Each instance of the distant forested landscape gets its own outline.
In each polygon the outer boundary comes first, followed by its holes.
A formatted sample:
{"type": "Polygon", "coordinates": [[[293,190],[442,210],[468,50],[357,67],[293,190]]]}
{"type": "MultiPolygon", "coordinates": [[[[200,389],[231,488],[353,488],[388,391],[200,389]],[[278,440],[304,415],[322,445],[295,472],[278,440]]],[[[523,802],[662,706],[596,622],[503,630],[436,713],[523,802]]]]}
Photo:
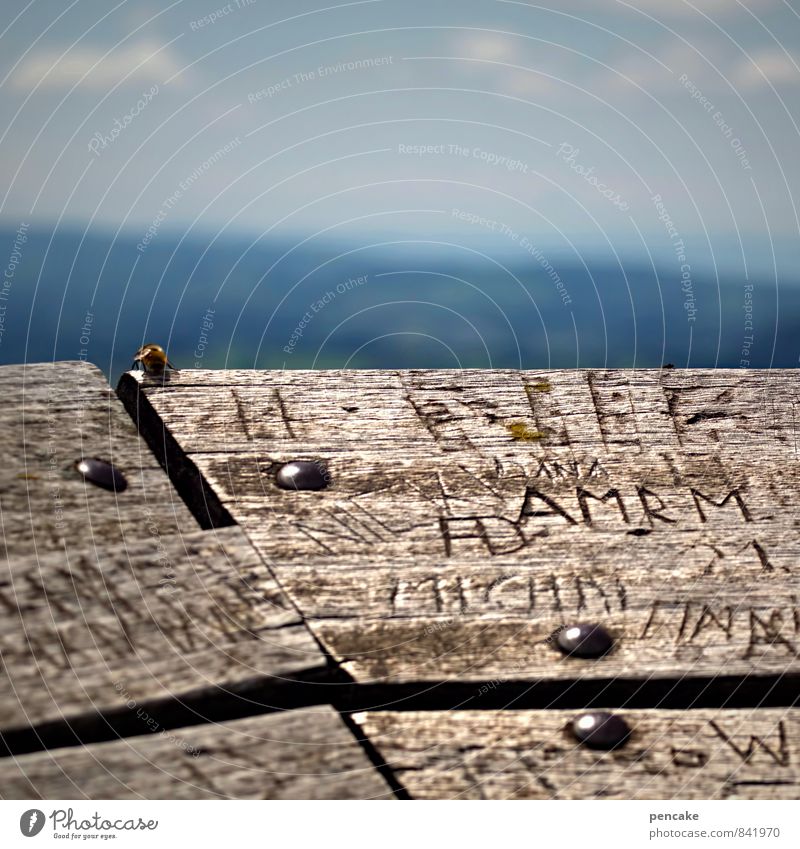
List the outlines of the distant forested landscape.
{"type": "MultiPolygon", "coordinates": [[[[134,237],[32,227],[3,290],[5,311],[0,353],[2,364],[82,358],[98,364],[113,382],[131,365],[131,355],[145,340],[163,343],[177,367],[249,368],[566,367],[657,367],[669,362],[677,367],[796,367],[800,332],[800,282],[781,279],[779,289],[769,275],[733,278],[707,270],[682,280],[679,263],[635,258],[611,262],[607,257],[534,255],[500,244],[462,245],[389,236],[353,242],[173,236],[163,232],[141,251],[134,237]]],[[[0,235],[4,257],[13,255],[16,232],[5,228],[0,235]]]]}

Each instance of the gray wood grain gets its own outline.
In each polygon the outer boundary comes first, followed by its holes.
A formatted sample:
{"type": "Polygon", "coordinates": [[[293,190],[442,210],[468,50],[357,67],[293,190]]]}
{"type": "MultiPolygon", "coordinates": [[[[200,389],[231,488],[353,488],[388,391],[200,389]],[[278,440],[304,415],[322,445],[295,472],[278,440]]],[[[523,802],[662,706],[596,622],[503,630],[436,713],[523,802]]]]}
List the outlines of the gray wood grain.
{"type": "Polygon", "coordinates": [[[649,551],[632,566],[611,560],[593,564],[591,570],[575,561],[575,547],[547,563],[458,561],[454,566],[438,560],[422,566],[406,561],[387,568],[325,564],[277,570],[282,579],[291,570],[294,595],[315,633],[356,680],[401,682],[449,680],[476,681],[494,679],[522,681],[622,678],[646,679],[725,675],[800,674],[800,582],[783,574],[745,578],[750,553],[743,538],[726,559],[726,567],[743,567],[736,579],[699,575],[711,558],[703,559],[699,545],[697,575],[687,575],[689,569],[671,572],[649,551]],[[590,660],[565,657],[556,648],[555,634],[579,621],[601,623],[614,638],[614,648],[603,657],[590,660]]]}
{"type": "MultiPolygon", "coordinates": [[[[148,438],[162,438],[165,426],[239,526],[202,533],[98,371],[82,363],[0,368],[0,387],[9,401],[0,414],[12,441],[9,462],[0,475],[0,507],[8,555],[0,570],[0,642],[6,698],[0,701],[0,728],[4,733],[97,717],[132,716],[157,735],[5,758],[0,794],[6,797],[313,798],[389,796],[389,788],[333,710],[325,707],[167,730],[157,719],[166,700],[210,704],[219,693],[246,694],[267,683],[321,676],[326,663],[310,632],[359,684],[453,683],[479,703],[506,682],[544,682],[569,688],[583,681],[783,677],[785,693],[800,674],[800,614],[797,371],[635,371],[177,372],[161,380],[127,374],[120,389],[152,406],[148,438]],[[601,622],[615,638],[613,651],[595,661],[564,657],[553,645],[558,630],[577,621],[601,622]],[[293,459],[318,459],[330,469],[332,485],[323,492],[288,492],[275,487],[276,469],[293,459]],[[131,485],[117,496],[87,485],[71,466],[81,455],[113,459],[131,485]]],[[[576,745],[565,729],[573,711],[493,709],[484,710],[358,713],[354,719],[412,797],[431,798],[797,798],[798,714],[794,709],[629,711],[632,738],[618,751],[600,754],[576,745]]],[[[381,698],[401,691],[360,689],[381,698]]]]}
{"type": "Polygon", "coordinates": [[[323,706],[279,714],[265,715],[231,722],[180,728],[149,736],[30,754],[4,761],[0,777],[0,799],[378,799],[393,798],[390,789],[332,708],[323,706]]]}
{"type": "Polygon", "coordinates": [[[0,367],[0,425],[4,434],[4,461],[0,470],[0,524],[3,536],[0,558],[14,558],[53,551],[81,552],[89,545],[113,544],[149,536],[148,526],[155,523],[162,537],[197,525],[98,368],[85,362],[61,362],[0,367]],[[128,488],[123,492],[109,492],[86,482],[73,466],[82,457],[94,457],[113,462],[127,476],[128,488]]]}
{"type": "Polygon", "coordinates": [[[798,551],[800,514],[796,417],[798,371],[601,371],[211,372],[186,370],[164,382],[126,376],[128,389],[139,388],[269,564],[327,649],[359,681],[620,678],[799,673],[798,551]],[[566,624],[600,621],[616,636],[615,650],[598,661],[565,660],[553,648],[551,635],[566,624]],[[312,458],[327,464],[333,485],[323,492],[285,492],[273,482],[281,462],[312,458]]]}
{"type": "Polygon", "coordinates": [[[270,682],[323,672],[326,662],[307,628],[241,530],[234,527],[205,532],[194,530],[164,538],[154,531],[149,537],[114,546],[85,544],[82,550],[22,558],[0,565],[0,690],[0,730],[5,731],[110,712],[129,713],[168,700],[236,691],[249,683],[270,682]]]}
{"type": "Polygon", "coordinates": [[[129,372],[122,382],[135,381],[150,398],[158,397],[158,408],[172,431],[192,453],[223,448],[229,453],[265,447],[279,451],[297,448],[334,454],[363,448],[368,433],[370,445],[435,447],[437,452],[460,454],[471,447],[484,454],[527,459],[548,454],[555,448],[588,449],[605,453],[621,450],[635,456],[677,449],[738,456],[744,448],[763,456],[778,452],[796,456],[797,370],[766,371],[750,370],[555,370],[538,372],[503,370],[322,371],[186,370],[171,374],[166,381],[129,372]],[[213,407],[190,402],[204,397],[218,401],[213,407]]]}
{"type": "Polygon", "coordinates": [[[620,711],[632,729],[626,745],[610,752],[591,750],[577,743],[567,727],[577,712],[539,711],[366,712],[353,715],[355,720],[414,799],[797,799],[800,788],[800,710],[756,710],[620,711]]]}

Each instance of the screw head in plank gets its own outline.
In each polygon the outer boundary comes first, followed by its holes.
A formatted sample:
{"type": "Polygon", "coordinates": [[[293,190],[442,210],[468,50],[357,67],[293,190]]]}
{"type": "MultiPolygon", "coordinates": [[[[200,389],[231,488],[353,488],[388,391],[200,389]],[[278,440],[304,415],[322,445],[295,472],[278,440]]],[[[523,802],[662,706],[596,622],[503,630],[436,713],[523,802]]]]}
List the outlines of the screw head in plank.
{"type": "Polygon", "coordinates": [[[111,463],[97,458],[84,458],[76,462],[75,467],[86,480],[100,487],[111,491],[122,492],[127,488],[127,481],[123,473],[111,463]]]}
{"type": "Polygon", "coordinates": [[[606,654],[613,646],[613,639],[606,629],[600,625],[592,623],[576,623],[565,628],[559,633],[556,642],[559,649],[565,654],[580,658],[595,658],[606,654]]]}
{"type": "Polygon", "coordinates": [[[318,491],[326,488],[330,482],[330,475],[326,467],[318,461],[293,461],[285,464],[278,469],[275,480],[278,487],[287,490],[295,490],[318,491]]]}
{"type": "Polygon", "coordinates": [[[584,713],[578,716],[571,722],[571,731],[578,741],[590,748],[608,750],[616,748],[624,744],[630,735],[630,728],[624,718],[618,715],[607,712],[600,711],[584,713]]]}

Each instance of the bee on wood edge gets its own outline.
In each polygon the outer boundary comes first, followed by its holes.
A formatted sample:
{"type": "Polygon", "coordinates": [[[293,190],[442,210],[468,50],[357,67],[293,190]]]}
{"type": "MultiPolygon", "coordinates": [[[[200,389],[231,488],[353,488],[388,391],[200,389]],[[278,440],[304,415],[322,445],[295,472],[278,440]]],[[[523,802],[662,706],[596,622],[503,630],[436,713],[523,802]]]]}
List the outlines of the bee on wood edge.
{"type": "Polygon", "coordinates": [[[177,368],[171,364],[164,349],[159,344],[149,343],[144,345],[136,352],[131,368],[135,369],[139,364],[146,375],[160,376],[164,375],[167,370],[178,372],[177,368]]]}

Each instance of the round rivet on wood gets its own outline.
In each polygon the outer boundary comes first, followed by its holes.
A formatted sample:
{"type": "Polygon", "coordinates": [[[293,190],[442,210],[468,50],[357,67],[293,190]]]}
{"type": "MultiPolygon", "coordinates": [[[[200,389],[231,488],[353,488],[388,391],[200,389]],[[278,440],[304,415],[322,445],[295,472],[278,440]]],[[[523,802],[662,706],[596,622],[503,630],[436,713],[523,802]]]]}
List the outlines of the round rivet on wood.
{"type": "Polygon", "coordinates": [[[624,744],[630,735],[630,729],[626,721],[620,716],[606,712],[592,712],[579,715],[572,722],[572,733],[583,744],[590,748],[609,750],[624,744]]]}
{"type": "Polygon", "coordinates": [[[594,658],[602,656],[612,648],[613,640],[610,634],[600,625],[588,623],[578,623],[565,628],[558,634],[557,641],[558,648],[566,654],[581,658],[594,658]]]}
{"type": "Polygon", "coordinates": [[[95,458],[84,458],[76,462],[75,469],[83,475],[84,479],[100,487],[111,491],[122,492],[127,488],[127,481],[123,473],[112,464],[106,461],[95,458]]]}
{"type": "Polygon", "coordinates": [[[307,490],[314,491],[323,489],[328,486],[330,479],[328,471],[322,464],[312,461],[295,461],[285,464],[279,468],[276,474],[276,483],[278,487],[288,490],[307,490]]]}

